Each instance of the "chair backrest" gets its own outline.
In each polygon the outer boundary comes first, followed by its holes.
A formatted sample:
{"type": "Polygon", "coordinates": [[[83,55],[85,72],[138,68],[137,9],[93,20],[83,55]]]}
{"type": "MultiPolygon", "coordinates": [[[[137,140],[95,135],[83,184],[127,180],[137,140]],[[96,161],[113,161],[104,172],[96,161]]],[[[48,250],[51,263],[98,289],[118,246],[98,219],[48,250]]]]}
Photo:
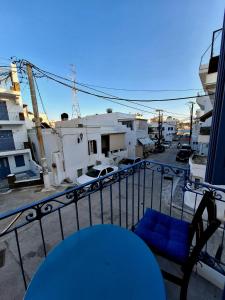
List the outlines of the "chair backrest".
{"type": "Polygon", "coordinates": [[[190,254],[189,258],[189,262],[195,263],[198,259],[200,253],[202,249],[212,235],[220,225],[221,223],[217,218],[217,208],[215,203],[215,199],[213,191],[204,191],[204,194],[202,199],[193,218],[192,222],[190,226],[190,245],[191,243],[195,245],[194,246],[190,254]],[[206,218],[205,227],[204,229],[203,217],[203,214],[206,209],[208,216],[208,221],[206,218]],[[195,243],[193,243],[194,236],[196,238],[195,243]]]}

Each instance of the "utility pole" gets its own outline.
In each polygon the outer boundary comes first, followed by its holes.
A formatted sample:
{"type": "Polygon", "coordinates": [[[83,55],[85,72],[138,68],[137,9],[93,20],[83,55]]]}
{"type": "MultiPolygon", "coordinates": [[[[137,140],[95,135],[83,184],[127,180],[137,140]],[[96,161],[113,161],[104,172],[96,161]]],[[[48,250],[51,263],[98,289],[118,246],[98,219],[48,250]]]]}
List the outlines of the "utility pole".
{"type": "Polygon", "coordinates": [[[162,121],[163,115],[162,117],[161,113],[163,110],[158,109],[155,111],[159,113],[158,118],[158,146],[162,145],[161,144],[162,134],[162,121]]]}
{"type": "Polygon", "coordinates": [[[32,68],[31,64],[27,62],[26,65],[27,73],[29,84],[33,110],[35,120],[35,124],[37,135],[40,153],[41,159],[41,163],[43,174],[43,176],[45,191],[49,190],[53,190],[50,184],[50,180],[48,172],[47,159],[46,161],[44,146],[42,132],[40,119],[39,114],[37,101],[34,83],[32,68]]]}
{"type": "Polygon", "coordinates": [[[189,146],[191,143],[192,134],[193,120],[193,108],[195,103],[191,101],[189,102],[190,106],[190,126],[189,141],[189,146]]]}

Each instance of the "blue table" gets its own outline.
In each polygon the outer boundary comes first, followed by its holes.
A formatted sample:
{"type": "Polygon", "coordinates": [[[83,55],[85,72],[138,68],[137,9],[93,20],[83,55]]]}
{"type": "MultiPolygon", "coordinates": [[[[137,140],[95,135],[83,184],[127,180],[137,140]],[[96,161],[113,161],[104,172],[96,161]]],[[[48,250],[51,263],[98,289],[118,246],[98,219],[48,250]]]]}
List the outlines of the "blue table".
{"type": "Polygon", "coordinates": [[[152,299],[157,300],[166,300],[164,285],[160,269],[154,256],[142,240],[133,233],[129,231],[113,225],[97,225],[82,230],[72,235],[63,241],[51,251],[39,268],[32,280],[25,296],[25,300],[58,300],[93,300],[148,300],[152,299]]]}

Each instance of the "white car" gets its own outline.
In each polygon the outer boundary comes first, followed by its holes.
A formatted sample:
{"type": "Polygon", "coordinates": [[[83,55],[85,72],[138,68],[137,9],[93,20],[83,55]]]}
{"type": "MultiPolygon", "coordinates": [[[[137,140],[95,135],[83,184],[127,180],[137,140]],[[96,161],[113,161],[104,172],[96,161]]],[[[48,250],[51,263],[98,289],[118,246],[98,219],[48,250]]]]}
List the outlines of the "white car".
{"type": "MultiPolygon", "coordinates": [[[[100,178],[106,175],[116,171],[118,170],[118,167],[109,165],[96,165],[91,168],[83,175],[77,178],[77,180],[76,180],[79,185],[87,183],[95,179],[100,178]]],[[[98,183],[97,182],[92,185],[89,185],[85,186],[86,189],[91,187],[93,189],[98,187],[98,183]]],[[[108,181],[113,179],[113,176],[109,176],[104,180],[108,181]]]]}

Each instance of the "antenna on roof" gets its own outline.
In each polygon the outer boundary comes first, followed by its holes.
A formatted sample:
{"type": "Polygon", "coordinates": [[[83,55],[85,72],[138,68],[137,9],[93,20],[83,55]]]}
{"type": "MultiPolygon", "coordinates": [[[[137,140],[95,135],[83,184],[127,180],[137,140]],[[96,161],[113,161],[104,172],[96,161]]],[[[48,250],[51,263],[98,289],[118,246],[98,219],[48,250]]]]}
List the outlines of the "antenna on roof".
{"type": "Polygon", "coordinates": [[[74,88],[72,90],[72,118],[80,118],[81,116],[79,104],[76,93],[76,88],[75,84],[76,80],[76,76],[75,65],[73,64],[71,64],[71,69],[73,85],[74,88]]]}

